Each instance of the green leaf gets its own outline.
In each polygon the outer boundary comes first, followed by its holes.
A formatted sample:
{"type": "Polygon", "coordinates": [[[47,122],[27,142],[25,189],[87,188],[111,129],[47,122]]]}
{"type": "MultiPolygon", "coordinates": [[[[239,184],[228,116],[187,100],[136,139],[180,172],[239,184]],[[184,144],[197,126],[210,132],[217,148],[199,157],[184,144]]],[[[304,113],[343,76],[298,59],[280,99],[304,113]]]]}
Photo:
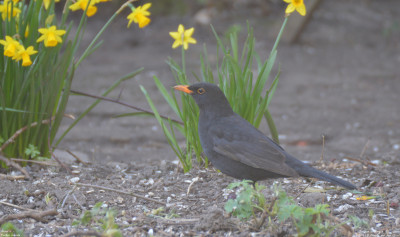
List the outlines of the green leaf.
{"type": "Polygon", "coordinates": [[[236,200],[232,199],[229,199],[226,203],[224,208],[226,212],[231,213],[236,209],[238,205],[236,200]]]}
{"type": "Polygon", "coordinates": [[[32,144],[29,144],[27,148],[25,149],[25,153],[28,157],[29,156],[34,159],[35,158],[39,155],[40,155],[40,152],[37,147],[32,144]]]}

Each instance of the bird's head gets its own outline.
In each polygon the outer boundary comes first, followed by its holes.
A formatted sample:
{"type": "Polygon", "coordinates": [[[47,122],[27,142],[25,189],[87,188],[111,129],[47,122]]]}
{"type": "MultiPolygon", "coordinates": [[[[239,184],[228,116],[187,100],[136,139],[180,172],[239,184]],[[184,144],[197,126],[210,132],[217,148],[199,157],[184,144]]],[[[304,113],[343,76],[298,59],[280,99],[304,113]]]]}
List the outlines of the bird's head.
{"type": "Polygon", "coordinates": [[[219,114],[224,113],[233,113],[232,109],[227,99],[224,94],[217,85],[209,83],[201,82],[203,83],[198,83],[191,85],[178,85],[173,88],[175,89],[184,92],[192,96],[199,107],[201,111],[205,111],[206,112],[211,110],[219,114]]]}

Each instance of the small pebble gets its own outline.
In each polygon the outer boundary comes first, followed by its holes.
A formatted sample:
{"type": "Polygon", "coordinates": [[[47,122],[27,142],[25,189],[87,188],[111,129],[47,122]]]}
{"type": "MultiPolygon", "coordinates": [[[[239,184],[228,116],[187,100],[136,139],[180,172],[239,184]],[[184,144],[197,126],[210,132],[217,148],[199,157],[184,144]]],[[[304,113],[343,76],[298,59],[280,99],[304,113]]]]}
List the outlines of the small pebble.
{"type": "Polygon", "coordinates": [[[371,163],[378,165],[382,162],[379,160],[372,160],[371,163]]]}
{"type": "Polygon", "coordinates": [[[353,196],[353,194],[351,193],[347,193],[343,195],[342,194],[342,199],[347,199],[353,196]]]}
{"type": "Polygon", "coordinates": [[[71,183],[75,183],[79,182],[80,178],[78,177],[74,177],[69,180],[71,183]]]}
{"type": "Polygon", "coordinates": [[[336,212],[340,212],[347,211],[349,209],[354,208],[354,206],[347,204],[343,205],[342,205],[335,209],[336,212]]]}
{"type": "Polygon", "coordinates": [[[71,173],[74,174],[80,174],[80,171],[78,170],[72,170],[71,173]]]}
{"type": "Polygon", "coordinates": [[[33,196],[31,196],[29,197],[27,202],[30,203],[34,203],[35,201],[33,196]]]}

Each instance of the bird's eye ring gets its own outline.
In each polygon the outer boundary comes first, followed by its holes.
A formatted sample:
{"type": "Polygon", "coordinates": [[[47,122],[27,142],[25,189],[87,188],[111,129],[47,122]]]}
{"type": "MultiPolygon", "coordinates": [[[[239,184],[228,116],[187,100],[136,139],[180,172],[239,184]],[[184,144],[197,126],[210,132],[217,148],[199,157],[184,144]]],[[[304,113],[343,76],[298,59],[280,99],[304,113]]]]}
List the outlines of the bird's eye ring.
{"type": "Polygon", "coordinates": [[[205,89],[203,88],[199,88],[197,91],[198,94],[204,94],[205,93],[205,89]]]}

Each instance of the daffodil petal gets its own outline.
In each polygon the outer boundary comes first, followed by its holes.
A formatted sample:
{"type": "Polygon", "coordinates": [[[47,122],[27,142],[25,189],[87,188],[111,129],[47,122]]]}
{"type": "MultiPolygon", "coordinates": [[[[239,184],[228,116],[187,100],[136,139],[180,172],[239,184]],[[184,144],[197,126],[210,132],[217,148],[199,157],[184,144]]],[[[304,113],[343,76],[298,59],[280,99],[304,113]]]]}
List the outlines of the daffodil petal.
{"type": "Polygon", "coordinates": [[[181,23],[178,27],[178,33],[181,34],[184,32],[184,27],[181,23]]]}
{"type": "Polygon", "coordinates": [[[190,38],[186,40],[188,41],[187,42],[192,44],[196,44],[197,42],[194,38],[190,38]]]}
{"type": "Polygon", "coordinates": [[[45,35],[43,35],[39,37],[36,42],[37,42],[37,43],[42,41],[45,40],[45,35]]]}
{"type": "Polygon", "coordinates": [[[86,14],[89,18],[90,17],[94,15],[95,15],[95,14],[97,11],[97,7],[95,6],[89,6],[87,11],[86,14]]]}
{"type": "Polygon", "coordinates": [[[306,14],[306,8],[304,4],[300,5],[299,8],[298,6],[296,10],[298,11],[300,15],[305,16],[306,14]]]}
{"type": "Polygon", "coordinates": [[[288,5],[285,11],[286,14],[289,14],[293,12],[294,10],[295,12],[295,7],[292,3],[288,5]]]}
{"type": "Polygon", "coordinates": [[[180,37],[180,33],[178,32],[169,32],[170,36],[175,39],[179,39],[180,37]]]}
{"type": "Polygon", "coordinates": [[[149,3],[147,3],[143,5],[142,8],[143,11],[147,11],[151,6],[153,4],[149,3]]]}
{"type": "Polygon", "coordinates": [[[194,28],[193,27],[189,29],[184,32],[184,36],[187,37],[191,37],[194,32],[194,28]]]}
{"type": "Polygon", "coordinates": [[[55,30],[55,32],[54,30],[55,34],[60,36],[65,34],[67,32],[64,30],[55,30]]]}
{"type": "Polygon", "coordinates": [[[181,42],[177,40],[173,43],[172,48],[176,48],[181,45],[181,42]]]}

